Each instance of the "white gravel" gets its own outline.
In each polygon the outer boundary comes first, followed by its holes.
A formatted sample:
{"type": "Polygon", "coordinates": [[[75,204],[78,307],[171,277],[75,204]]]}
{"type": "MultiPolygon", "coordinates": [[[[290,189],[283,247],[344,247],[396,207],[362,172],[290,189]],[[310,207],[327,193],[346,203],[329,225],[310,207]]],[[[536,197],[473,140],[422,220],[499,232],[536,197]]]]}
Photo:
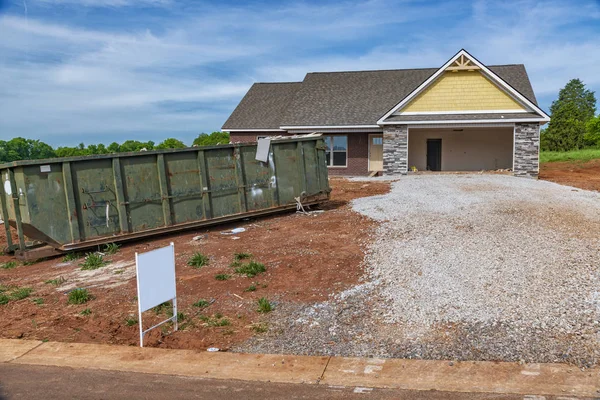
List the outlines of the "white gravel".
{"type": "Polygon", "coordinates": [[[600,194],[548,182],[502,175],[420,175],[404,177],[393,183],[389,194],[353,200],[353,209],[381,222],[365,257],[365,283],[335,296],[325,303],[305,306],[289,304],[275,311],[273,330],[266,337],[245,346],[241,350],[310,354],[474,360],[489,360],[543,362],[572,362],[584,367],[596,364],[600,356],[600,194]]]}

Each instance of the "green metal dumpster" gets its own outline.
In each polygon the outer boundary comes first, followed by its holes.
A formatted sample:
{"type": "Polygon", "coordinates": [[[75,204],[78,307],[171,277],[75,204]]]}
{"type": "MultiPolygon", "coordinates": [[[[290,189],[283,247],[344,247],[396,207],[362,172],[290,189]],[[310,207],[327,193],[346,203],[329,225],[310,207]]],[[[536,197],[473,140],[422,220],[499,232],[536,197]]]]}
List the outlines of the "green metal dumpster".
{"type": "Polygon", "coordinates": [[[257,143],[212,146],[181,149],[14,162],[0,165],[1,180],[0,197],[9,250],[24,258],[30,258],[23,254],[43,244],[61,252],[185,229],[215,224],[253,216],[257,216],[297,207],[296,197],[304,206],[328,200],[330,191],[326,163],[325,145],[318,134],[271,140],[267,162],[255,160],[257,143]],[[16,229],[17,237],[12,238],[10,227],[16,229]],[[25,242],[29,239],[36,243],[25,242]]]}

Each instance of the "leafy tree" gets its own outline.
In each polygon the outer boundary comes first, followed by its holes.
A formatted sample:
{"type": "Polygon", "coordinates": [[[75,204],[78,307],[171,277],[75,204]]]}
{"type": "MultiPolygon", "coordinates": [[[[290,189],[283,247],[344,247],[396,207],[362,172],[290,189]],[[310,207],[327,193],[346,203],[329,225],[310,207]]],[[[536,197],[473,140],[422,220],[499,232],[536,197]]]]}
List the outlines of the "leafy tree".
{"type": "Polygon", "coordinates": [[[586,123],[595,116],[596,107],[595,109],[596,100],[593,91],[587,90],[583,82],[578,79],[571,79],[564,88],[559,91],[558,99],[553,102],[550,108],[551,114],[551,120],[547,129],[542,133],[541,144],[543,150],[558,151],[565,151],[583,148],[585,144],[586,123]]]}
{"type": "Polygon", "coordinates": [[[193,146],[205,146],[221,144],[228,144],[230,141],[230,137],[229,133],[225,132],[215,131],[210,134],[202,133],[193,141],[193,146]]]}
{"type": "Polygon", "coordinates": [[[17,137],[7,141],[0,140],[0,162],[9,162],[21,160],[35,159],[50,158],[55,157],[55,153],[51,146],[38,140],[26,139],[21,137],[17,137]]]}
{"type": "Polygon", "coordinates": [[[140,151],[144,149],[147,150],[154,150],[154,141],[142,142],[134,140],[126,140],[123,144],[119,145],[117,152],[129,152],[140,151]]]}
{"type": "Polygon", "coordinates": [[[186,148],[187,146],[181,141],[177,139],[173,138],[168,138],[155,147],[155,149],[173,149],[186,148]]]}
{"type": "Polygon", "coordinates": [[[600,114],[588,121],[586,125],[587,131],[584,138],[586,145],[596,147],[600,147],[600,114]]]}

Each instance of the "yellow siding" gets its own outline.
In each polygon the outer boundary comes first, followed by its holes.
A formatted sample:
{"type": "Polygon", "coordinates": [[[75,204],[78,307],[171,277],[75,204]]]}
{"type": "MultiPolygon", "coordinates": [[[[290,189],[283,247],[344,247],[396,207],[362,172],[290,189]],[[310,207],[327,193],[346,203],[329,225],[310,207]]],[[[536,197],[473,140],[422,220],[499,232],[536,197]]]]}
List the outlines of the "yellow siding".
{"type": "Polygon", "coordinates": [[[478,71],[460,71],[456,72],[445,72],[431,85],[410,102],[401,112],[465,111],[474,110],[524,110],[522,106],[507,94],[487,79],[478,71]]]}

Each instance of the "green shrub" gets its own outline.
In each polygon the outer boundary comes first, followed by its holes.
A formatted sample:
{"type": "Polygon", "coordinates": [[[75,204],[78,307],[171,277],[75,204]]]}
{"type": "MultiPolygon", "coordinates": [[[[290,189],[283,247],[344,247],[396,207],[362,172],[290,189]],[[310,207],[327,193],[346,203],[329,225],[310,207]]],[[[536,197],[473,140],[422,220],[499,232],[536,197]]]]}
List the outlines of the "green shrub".
{"type": "Polygon", "coordinates": [[[187,264],[195,268],[200,268],[209,264],[209,258],[205,255],[199,252],[196,252],[190,259],[187,264]]]}
{"type": "Polygon", "coordinates": [[[257,311],[261,313],[266,313],[271,312],[273,308],[271,303],[267,300],[269,299],[263,297],[258,300],[258,309],[257,311]]]}
{"type": "Polygon", "coordinates": [[[217,274],[216,276],[215,274],[215,279],[221,281],[229,280],[231,277],[231,275],[225,274],[217,274]]]}
{"type": "Polygon", "coordinates": [[[92,313],[91,309],[87,308],[83,310],[79,313],[84,316],[88,316],[92,313]]]}
{"type": "Polygon", "coordinates": [[[102,255],[98,253],[88,253],[85,258],[84,262],[80,265],[82,270],[94,270],[104,266],[109,263],[104,260],[102,255]]]}
{"type": "Polygon", "coordinates": [[[251,263],[234,268],[236,273],[244,275],[248,277],[254,277],[260,273],[264,273],[266,270],[266,266],[265,268],[264,264],[253,261],[249,262],[251,263]]]}
{"type": "Polygon", "coordinates": [[[128,326],[132,326],[137,324],[138,322],[138,320],[131,316],[129,316],[125,321],[126,325],[128,326]]]}
{"type": "Polygon", "coordinates": [[[10,300],[10,298],[6,295],[2,293],[0,293],[0,305],[4,305],[8,303],[10,300]]]}
{"type": "Polygon", "coordinates": [[[253,284],[254,285],[251,285],[247,288],[243,291],[246,292],[252,292],[257,290],[257,287],[253,284]]]}
{"type": "Polygon", "coordinates": [[[32,302],[37,305],[41,305],[44,304],[44,298],[34,298],[36,299],[32,299],[32,302]]]}
{"type": "Polygon", "coordinates": [[[89,293],[87,289],[77,288],[79,289],[75,289],[69,293],[68,298],[68,304],[83,304],[87,302],[92,299],[92,297],[89,293]]]}

